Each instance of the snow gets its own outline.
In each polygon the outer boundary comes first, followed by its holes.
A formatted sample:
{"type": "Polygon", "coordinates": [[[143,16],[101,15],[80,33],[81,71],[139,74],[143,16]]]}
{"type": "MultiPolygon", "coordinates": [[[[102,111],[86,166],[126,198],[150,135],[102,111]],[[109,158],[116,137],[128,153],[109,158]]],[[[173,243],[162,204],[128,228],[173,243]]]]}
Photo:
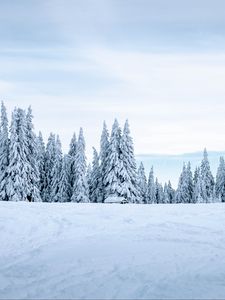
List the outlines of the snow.
{"type": "Polygon", "coordinates": [[[131,299],[170,298],[196,298],[201,299],[224,298],[225,292],[225,207],[222,203],[203,204],[137,205],[100,204],[4,202],[0,201],[0,299],[6,299],[21,298],[25,299],[60,298],[104,299],[115,298],[131,299]]]}

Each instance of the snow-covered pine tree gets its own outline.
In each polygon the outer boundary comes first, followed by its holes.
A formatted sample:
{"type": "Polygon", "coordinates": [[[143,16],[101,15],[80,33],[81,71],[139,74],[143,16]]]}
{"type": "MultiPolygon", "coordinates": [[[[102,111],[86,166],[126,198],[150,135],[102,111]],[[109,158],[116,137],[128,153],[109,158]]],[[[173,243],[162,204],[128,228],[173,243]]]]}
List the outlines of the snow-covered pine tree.
{"type": "Polygon", "coordinates": [[[69,155],[64,155],[62,159],[62,166],[61,171],[59,175],[58,194],[57,192],[56,200],[58,200],[60,202],[69,202],[70,200],[70,196],[69,191],[70,187],[69,180],[70,164],[70,160],[68,156],[69,155]]]}
{"type": "Polygon", "coordinates": [[[109,153],[109,135],[105,121],[104,120],[102,134],[101,133],[100,149],[99,160],[100,158],[100,173],[102,184],[102,196],[103,202],[106,197],[106,189],[105,182],[107,174],[108,157],[109,153]]]}
{"type": "Polygon", "coordinates": [[[178,187],[176,193],[176,203],[188,203],[189,194],[188,189],[187,172],[186,164],[184,162],[183,167],[179,180],[178,187]]]}
{"type": "Polygon", "coordinates": [[[69,193],[71,199],[73,192],[73,187],[75,180],[76,175],[75,172],[75,158],[76,154],[77,144],[76,134],[74,133],[72,138],[70,144],[68,155],[68,160],[70,172],[69,173],[69,193]]]}
{"type": "Polygon", "coordinates": [[[52,201],[51,197],[52,191],[52,183],[53,179],[52,176],[52,172],[54,165],[56,153],[56,139],[54,134],[50,132],[50,136],[49,136],[46,148],[45,157],[45,176],[44,195],[43,201],[46,202],[50,202],[52,201]]]}
{"type": "Polygon", "coordinates": [[[39,171],[39,183],[38,187],[40,192],[41,199],[43,200],[44,196],[44,192],[45,180],[45,145],[43,139],[42,133],[40,131],[39,134],[37,138],[37,146],[38,152],[37,159],[37,163],[39,171]]]}
{"type": "Polygon", "coordinates": [[[203,202],[202,191],[202,182],[200,168],[198,167],[196,167],[194,174],[194,178],[193,180],[194,184],[193,199],[193,203],[201,203],[203,202]]]}
{"type": "Polygon", "coordinates": [[[163,203],[164,197],[163,187],[161,183],[159,183],[157,178],[156,177],[155,186],[155,190],[156,196],[155,195],[156,200],[156,203],[159,204],[163,203]]]}
{"type": "Polygon", "coordinates": [[[149,174],[148,182],[147,193],[147,202],[150,203],[155,203],[156,201],[156,188],[154,178],[154,171],[152,166],[149,174]]]}
{"type": "Polygon", "coordinates": [[[213,176],[210,169],[210,164],[209,164],[207,151],[208,150],[204,149],[204,154],[203,159],[201,165],[201,172],[202,190],[202,195],[204,202],[208,203],[213,201],[214,193],[214,187],[215,185],[213,176]]]}
{"type": "Polygon", "coordinates": [[[121,196],[121,167],[120,152],[120,148],[121,130],[118,123],[117,119],[115,119],[112,129],[108,151],[106,175],[105,174],[104,183],[106,195],[106,197],[116,197],[121,196]]]}
{"type": "Polygon", "coordinates": [[[187,183],[188,197],[186,201],[186,203],[193,203],[193,195],[194,189],[193,178],[191,168],[191,164],[192,163],[188,162],[186,170],[186,179],[187,183]]]}
{"type": "Polygon", "coordinates": [[[25,111],[19,108],[15,108],[13,112],[12,117],[10,129],[9,157],[8,175],[7,190],[7,194],[10,201],[23,201],[28,200],[30,189],[28,178],[28,174],[30,170],[30,164],[27,158],[28,151],[27,142],[27,129],[26,116],[25,111]]]}
{"type": "Polygon", "coordinates": [[[86,175],[86,179],[88,187],[88,197],[91,202],[91,196],[90,198],[91,192],[91,184],[92,168],[91,163],[89,163],[87,167],[86,175]]]}
{"type": "Polygon", "coordinates": [[[0,133],[0,199],[6,201],[9,199],[7,192],[8,171],[9,159],[9,142],[8,125],[8,121],[6,109],[4,104],[2,101],[1,106],[1,112],[0,133]]]}
{"type": "Polygon", "coordinates": [[[82,129],[81,127],[79,134],[77,145],[75,160],[75,172],[76,176],[73,188],[73,194],[71,200],[73,202],[89,202],[88,193],[88,187],[86,175],[86,165],[85,146],[85,142],[82,129]]]}
{"type": "Polygon", "coordinates": [[[102,193],[102,183],[100,174],[99,157],[99,156],[96,149],[93,146],[93,159],[91,173],[90,183],[89,187],[90,195],[90,201],[93,202],[103,202],[102,193]]]}
{"type": "Polygon", "coordinates": [[[62,170],[62,149],[60,140],[58,135],[57,135],[55,147],[55,157],[54,161],[51,175],[52,179],[51,199],[50,201],[53,202],[64,202],[64,200],[59,197],[61,197],[61,193],[60,195],[59,191],[60,182],[62,170]]]}
{"type": "Polygon", "coordinates": [[[141,162],[139,167],[138,169],[138,173],[137,178],[138,178],[137,182],[137,186],[139,190],[140,199],[139,197],[139,203],[147,203],[147,180],[146,178],[144,166],[142,162],[141,162]]]}
{"type": "Polygon", "coordinates": [[[168,189],[168,185],[166,182],[164,185],[163,194],[164,198],[163,199],[163,203],[168,204],[166,203],[170,203],[169,194],[168,189]]]}
{"type": "Polygon", "coordinates": [[[29,194],[30,200],[31,201],[41,201],[40,193],[39,188],[39,183],[40,177],[38,165],[38,153],[37,138],[33,130],[33,121],[32,123],[33,118],[32,111],[31,107],[29,107],[26,116],[26,138],[27,148],[26,146],[27,152],[26,152],[28,163],[29,161],[29,170],[27,174],[27,180],[29,187],[28,196],[29,194]]]}
{"type": "Polygon", "coordinates": [[[218,168],[216,177],[215,192],[217,199],[222,202],[225,202],[225,165],[224,158],[222,157],[220,157],[219,167],[218,168]]]}
{"type": "Polygon", "coordinates": [[[167,187],[168,199],[169,197],[169,203],[175,203],[175,191],[172,186],[171,182],[169,180],[167,187]]]}
{"type": "Polygon", "coordinates": [[[128,120],[126,120],[120,142],[120,150],[121,170],[120,174],[121,188],[121,196],[128,200],[128,201],[133,203],[138,202],[139,202],[139,195],[137,187],[137,174],[136,163],[134,155],[134,152],[133,141],[130,135],[130,132],[128,120]]]}

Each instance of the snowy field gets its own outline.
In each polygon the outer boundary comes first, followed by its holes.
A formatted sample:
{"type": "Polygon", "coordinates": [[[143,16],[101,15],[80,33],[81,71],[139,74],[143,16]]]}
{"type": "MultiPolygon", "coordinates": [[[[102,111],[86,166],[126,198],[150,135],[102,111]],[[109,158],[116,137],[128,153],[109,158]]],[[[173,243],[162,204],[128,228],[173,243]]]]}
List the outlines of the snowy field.
{"type": "Polygon", "coordinates": [[[143,299],[148,298],[202,298],[206,299],[219,298],[225,298],[225,205],[221,204],[178,205],[134,205],[74,204],[70,203],[60,204],[0,202],[0,298],[4,299],[21,298],[90,298],[100,299],[115,298],[143,299]]]}

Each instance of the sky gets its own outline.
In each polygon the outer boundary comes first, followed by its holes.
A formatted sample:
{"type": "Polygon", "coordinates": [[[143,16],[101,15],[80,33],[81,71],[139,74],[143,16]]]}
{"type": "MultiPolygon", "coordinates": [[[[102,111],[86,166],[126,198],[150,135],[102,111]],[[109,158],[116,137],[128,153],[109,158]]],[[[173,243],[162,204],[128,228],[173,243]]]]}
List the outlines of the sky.
{"type": "Polygon", "coordinates": [[[175,154],[200,151],[205,147],[209,150],[224,151],[225,144],[225,0],[219,0],[95,0],[27,0],[9,1],[0,0],[0,97],[6,104],[9,114],[15,106],[27,108],[30,104],[33,108],[35,131],[41,130],[46,140],[50,132],[59,133],[65,152],[74,131],[78,134],[79,126],[83,127],[86,140],[88,158],[94,145],[98,149],[103,120],[107,122],[110,130],[115,117],[122,126],[128,118],[134,140],[136,154],[158,153],[163,154],[175,154]]]}

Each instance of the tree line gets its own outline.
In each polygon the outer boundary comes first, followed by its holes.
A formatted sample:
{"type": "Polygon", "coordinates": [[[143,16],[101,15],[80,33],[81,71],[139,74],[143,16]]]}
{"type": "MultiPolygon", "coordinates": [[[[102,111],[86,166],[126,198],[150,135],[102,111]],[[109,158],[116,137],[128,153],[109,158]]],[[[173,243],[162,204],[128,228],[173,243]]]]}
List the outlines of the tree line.
{"type": "Polygon", "coordinates": [[[82,127],[77,138],[75,132],[71,140],[68,153],[63,154],[59,136],[51,133],[45,146],[41,131],[37,136],[34,131],[33,118],[31,107],[26,110],[19,108],[13,110],[10,127],[5,106],[2,102],[1,107],[0,138],[0,199],[6,201],[80,202],[93,202],[102,203],[109,197],[121,197],[132,203],[196,203],[220,201],[225,202],[225,160],[221,156],[216,178],[212,176],[206,148],[201,163],[192,174],[190,162],[184,164],[176,191],[172,186],[170,181],[162,185],[154,175],[153,166],[147,179],[143,163],[137,168],[134,152],[133,142],[130,132],[128,120],[126,121],[122,131],[116,118],[110,134],[104,121],[101,137],[99,154],[94,147],[92,164],[87,166],[87,162],[85,154],[85,142],[82,127]]]}

